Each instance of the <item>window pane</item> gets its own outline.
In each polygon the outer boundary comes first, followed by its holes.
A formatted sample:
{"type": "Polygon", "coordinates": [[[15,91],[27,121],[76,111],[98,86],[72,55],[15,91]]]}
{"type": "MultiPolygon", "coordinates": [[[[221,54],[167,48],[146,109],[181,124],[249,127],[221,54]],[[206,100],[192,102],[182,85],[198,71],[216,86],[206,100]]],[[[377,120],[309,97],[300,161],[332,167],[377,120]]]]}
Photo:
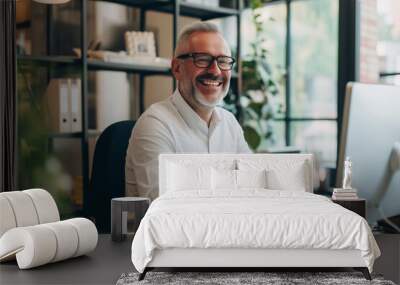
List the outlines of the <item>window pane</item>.
{"type": "Polygon", "coordinates": [[[280,111],[276,113],[276,118],[284,118],[286,109],[285,92],[285,62],[286,40],[286,7],[285,3],[278,4],[270,5],[259,9],[261,16],[264,20],[264,29],[265,47],[268,52],[267,60],[270,65],[279,89],[279,95],[274,98],[274,103],[280,111]]]}
{"type": "Polygon", "coordinates": [[[286,146],[285,137],[285,122],[283,121],[274,121],[273,124],[273,128],[274,134],[273,132],[274,140],[275,144],[273,145],[276,147],[282,147],[286,146]]]}
{"type": "Polygon", "coordinates": [[[379,58],[380,68],[380,72],[400,72],[400,13],[399,15],[400,7],[400,1],[396,0],[380,0],[376,2],[377,4],[378,35],[377,52],[379,58]]]}
{"type": "MultiPolygon", "coordinates": [[[[285,108],[285,83],[284,79],[285,69],[286,32],[286,3],[281,3],[267,5],[263,8],[259,8],[256,12],[260,14],[260,20],[264,23],[263,28],[264,32],[263,37],[265,40],[262,47],[267,50],[267,56],[266,60],[270,66],[273,75],[280,93],[272,99],[277,111],[275,117],[280,118],[284,117],[285,108]]],[[[249,8],[243,12],[241,29],[242,57],[247,57],[251,52],[251,44],[255,37],[255,29],[252,20],[251,10],[249,8]]]]}
{"type": "Polygon", "coordinates": [[[290,117],[323,117],[336,118],[337,114],[337,82],[338,40],[338,0],[308,0],[306,1],[296,1],[292,2],[291,37],[291,94],[290,102],[291,106],[291,112],[290,117]]]}
{"type": "Polygon", "coordinates": [[[336,167],[337,132],[337,125],[336,121],[322,121],[314,120],[316,121],[296,122],[291,122],[290,125],[291,139],[292,145],[299,147],[303,151],[307,153],[313,153],[321,166],[328,167],[336,167]]]}
{"type": "Polygon", "coordinates": [[[285,121],[278,121],[274,120],[270,122],[269,121],[270,126],[272,129],[272,136],[271,140],[266,141],[266,140],[262,142],[257,151],[261,151],[260,152],[269,150],[277,148],[281,148],[286,146],[285,139],[285,121]]]}

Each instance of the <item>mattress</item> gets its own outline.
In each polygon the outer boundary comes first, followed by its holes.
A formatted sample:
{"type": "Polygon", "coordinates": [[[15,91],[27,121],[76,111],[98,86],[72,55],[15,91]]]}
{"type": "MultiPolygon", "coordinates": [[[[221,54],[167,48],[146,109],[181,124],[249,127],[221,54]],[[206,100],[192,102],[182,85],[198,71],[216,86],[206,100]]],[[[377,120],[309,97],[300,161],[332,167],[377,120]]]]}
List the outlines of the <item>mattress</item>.
{"type": "Polygon", "coordinates": [[[225,191],[209,193],[195,190],[168,192],[155,200],[141,222],[132,244],[132,261],[137,271],[142,272],[153,258],[156,250],[179,248],[180,249],[241,249],[310,249],[359,250],[368,269],[372,271],[374,260],[379,256],[380,252],[367,222],[360,216],[332,202],[328,198],[307,192],[260,189],[256,188],[237,191],[225,191]]]}

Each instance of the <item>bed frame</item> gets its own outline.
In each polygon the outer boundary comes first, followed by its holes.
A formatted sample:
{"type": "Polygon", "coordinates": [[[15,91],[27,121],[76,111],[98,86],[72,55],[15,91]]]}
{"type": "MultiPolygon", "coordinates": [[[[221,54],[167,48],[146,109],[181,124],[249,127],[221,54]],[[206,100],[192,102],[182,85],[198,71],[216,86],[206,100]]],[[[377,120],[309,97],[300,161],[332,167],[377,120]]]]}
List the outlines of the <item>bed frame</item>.
{"type": "MultiPolygon", "coordinates": [[[[296,268],[308,269],[324,268],[328,269],[341,268],[352,268],[363,273],[364,277],[368,280],[372,279],[359,250],[301,249],[281,249],[217,248],[200,249],[194,248],[171,248],[169,249],[159,249],[155,250],[153,258],[149,263],[143,272],[139,276],[139,280],[143,280],[148,271],[158,268],[210,268],[211,270],[219,268],[229,268],[235,271],[247,271],[277,268],[284,268],[288,270],[296,268]]],[[[308,163],[309,167],[305,174],[309,183],[306,191],[313,192],[312,178],[313,160],[312,155],[308,154],[260,154],[254,155],[242,154],[204,155],[200,156],[195,154],[162,154],[159,158],[159,186],[160,195],[166,191],[165,187],[167,176],[167,162],[177,160],[196,160],[212,164],[213,161],[222,159],[226,160],[262,158],[273,161],[277,159],[285,159],[297,161],[304,161],[308,163]]]]}
{"type": "Polygon", "coordinates": [[[171,248],[173,249],[156,250],[152,260],[145,269],[139,276],[139,280],[143,280],[147,272],[157,268],[231,268],[238,271],[254,270],[254,268],[260,269],[283,268],[287,268],[289,272],[291,268],[308,268],[312,269],[317,268],[352,268],[363,273],[364,277],[368,280],[372,279],[359,250],[338,250],[316,249],[239,249],[235,248],[223,249],[213,249],[171,248]]]}

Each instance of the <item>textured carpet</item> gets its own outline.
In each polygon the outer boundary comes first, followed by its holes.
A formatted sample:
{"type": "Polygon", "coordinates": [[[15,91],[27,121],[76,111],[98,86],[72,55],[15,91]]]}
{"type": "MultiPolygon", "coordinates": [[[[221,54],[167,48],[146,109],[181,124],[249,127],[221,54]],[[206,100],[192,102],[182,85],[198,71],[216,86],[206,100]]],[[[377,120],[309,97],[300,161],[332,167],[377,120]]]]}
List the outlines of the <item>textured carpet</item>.
{"type": "Polygon", "coordinates": [[[154,284],[160,285],[167,284],[175,285],[198,284],[211,284],[215,285],[220,284],[224,285],[241,284],[261,284],[274,285],[278,284],[287,285],[307,284],[342,285],[352,284],[396,285],[391,281],[384,280],[381,276],[372,275],[373,281],[366,280],[360,272],[148,272],[144,280],[138,281],[139,273],[132,273],[122,274],[115,285],[128,285],[141,284],[139,285],[154,284]]]}

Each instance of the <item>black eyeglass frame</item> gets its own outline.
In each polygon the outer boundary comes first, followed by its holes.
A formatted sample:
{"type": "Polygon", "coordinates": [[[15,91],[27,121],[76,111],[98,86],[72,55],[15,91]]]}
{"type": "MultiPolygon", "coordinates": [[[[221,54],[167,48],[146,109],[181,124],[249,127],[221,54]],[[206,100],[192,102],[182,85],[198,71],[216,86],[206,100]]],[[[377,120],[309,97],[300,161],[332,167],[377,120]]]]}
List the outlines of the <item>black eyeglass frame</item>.
{"type": "Polygon", "coordinates": [[[186,53],[188,54],[183,54],[176,57],[176,58],[181,59],[183,59],[192,58],[193,62],[196,67],[203,68],[208,68],[212,65],[214,61],[216,61],[219,68],[223,71],[228,71],[232,70],[234,65],[236,61],[233,57],[227,56],[226,55],[214,56],[210,54],[206,53],[186,53]],[[208,66],[199,66],[198,63],[196,65],[196,56],[208,56],[212,59],[209,64],[208,66]],[[220,64],[218,60],[221,58],[228,58],[232,60],[231,64],[229,69],[221,68],[220,64]]]}

